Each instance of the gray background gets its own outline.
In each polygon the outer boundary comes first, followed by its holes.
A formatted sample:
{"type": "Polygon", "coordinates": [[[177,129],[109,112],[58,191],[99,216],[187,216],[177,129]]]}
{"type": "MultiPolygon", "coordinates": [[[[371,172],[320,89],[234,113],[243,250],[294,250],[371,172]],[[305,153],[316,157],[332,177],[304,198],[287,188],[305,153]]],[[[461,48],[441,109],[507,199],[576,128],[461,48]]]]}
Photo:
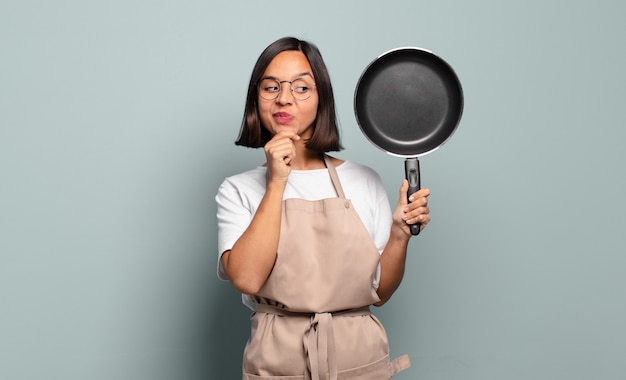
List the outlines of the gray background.
{"type": "Polygon", "coordinates": [[[444,57],[456,69],[465,89],[466,110],[456,135],[439,150],[421,159],[423,185],[431,188],[432,222],[424,233],[411,241],[406,278],[390,303],[376,311],[387,328],[394,356],[408,352],[414,365],[397,379],[569,379],[626,379],[626,245],[624,152],[626,91],[625,4],[616,0],[580,1],[317,1],[313,2],[235,1],[1,1],[0,9],[0,379],[165,380],[236,379],[248,330],[248,312],[231,286],[216,279],[216,229],[214,195],[222,178],[262,163],[262,151],[235,147],[247,83],[254,61],[266,44],[290,34],[317,43],[326,59],[335,88],[345,150],[337,156],[370,165],[381,174],[394,204],[403,173],[402,159],[389,156],[369,144],[355,124],[352,95],[361,70],[378,54],[399,46],[422,46],[444,57]]]}

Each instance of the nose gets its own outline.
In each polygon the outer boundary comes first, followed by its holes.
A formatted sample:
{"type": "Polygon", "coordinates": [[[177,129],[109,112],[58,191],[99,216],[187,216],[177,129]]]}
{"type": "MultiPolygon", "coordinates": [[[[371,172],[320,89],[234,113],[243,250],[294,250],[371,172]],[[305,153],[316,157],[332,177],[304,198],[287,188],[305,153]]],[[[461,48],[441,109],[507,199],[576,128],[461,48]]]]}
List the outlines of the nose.
{"type": "Polygon", "coordinates": [[[284,105],[285,104],[289,104],[291,103],[293,99],[293,95],[291,92],[291,82],[289,81],[281,81],[279,83],[281,87],[281,91],[280,91],[278,96],[276,99],[277,102],[284,105]]]}

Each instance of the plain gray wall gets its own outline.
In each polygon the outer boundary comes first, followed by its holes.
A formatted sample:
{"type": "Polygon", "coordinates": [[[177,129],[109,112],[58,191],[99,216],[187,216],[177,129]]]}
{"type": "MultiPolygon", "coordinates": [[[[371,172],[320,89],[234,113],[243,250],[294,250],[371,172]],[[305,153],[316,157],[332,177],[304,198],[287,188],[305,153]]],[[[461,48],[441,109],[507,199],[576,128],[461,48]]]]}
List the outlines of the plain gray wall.
{"type": "Polygon", "coordinates": [[[370,165],[381,174],[394,204],[403,172],[403,159],[389,156],[369,144],[356,126],[352,104],[355,85],[364,67],[379,54],[396,47],[416,46],[434,50],[455,68],[465,90],[465,112],[455,136],[439,150],[421,159],[423,185],[431,188],[432,224],[411,242],[405,281],[388,305],[375,310],[387,328],[394,356],[408,352],[414,364],[397,379],[490,379],[577,380],[626,378],[626,246],[624,144],[626,138],[625,3],[611,0],[585,1],[290,1],[31,1],[1,0],[0,15],[0,378],[10,380],[56,379],[71,380],[170,380],[237,379],[248,328],[248,312],[231,286],[216,279],[216,228],[214,195],[222,178],[262,163],[262,151],[235,147],[249,74],[260,51],[277,38],[291,34],[319,45],[334,83],[345,150],[337,156],[370,165]]]}

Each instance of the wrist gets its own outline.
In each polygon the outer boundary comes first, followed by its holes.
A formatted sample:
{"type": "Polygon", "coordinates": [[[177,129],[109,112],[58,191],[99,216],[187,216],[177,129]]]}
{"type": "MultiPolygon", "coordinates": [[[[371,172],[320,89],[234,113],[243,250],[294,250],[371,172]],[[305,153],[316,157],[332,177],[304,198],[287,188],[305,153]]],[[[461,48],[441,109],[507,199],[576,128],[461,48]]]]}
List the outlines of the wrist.
{"type": "Polygon", "coordinates": [[[396,243],[394,244],[408,245],[408,243],[411,237],[410,230],[408,234],[403,227],[397,227],[393,226],[391,230],[389,238],[389,242],[396,243]]]}
{"type": "Polygon", "coordinates": [[[286,181],[277,180],[267,181],[266,188],[265,197],[280,199],[281,202],[286,186],[286,181]]]}

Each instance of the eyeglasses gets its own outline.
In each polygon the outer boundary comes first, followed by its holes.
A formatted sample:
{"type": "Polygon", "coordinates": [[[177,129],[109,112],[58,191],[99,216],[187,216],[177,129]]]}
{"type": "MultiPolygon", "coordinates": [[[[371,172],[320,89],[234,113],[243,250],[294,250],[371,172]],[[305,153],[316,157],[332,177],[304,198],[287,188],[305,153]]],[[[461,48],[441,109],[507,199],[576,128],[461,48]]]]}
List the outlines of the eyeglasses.
{"type": "Polygon", "coordinates": [[[304,78],[300,77],[290,81],[286,80],[280,81],[275,78],[265,78],[261,79],[258,85],[258,92],[261,97],[266,100],[273,100],[277,99],[282,90],[282,83],[289,83],[291,93],[296,100],[304,101],[310,98],[316,86],[315,82],[308,78],[304,78]]]}

